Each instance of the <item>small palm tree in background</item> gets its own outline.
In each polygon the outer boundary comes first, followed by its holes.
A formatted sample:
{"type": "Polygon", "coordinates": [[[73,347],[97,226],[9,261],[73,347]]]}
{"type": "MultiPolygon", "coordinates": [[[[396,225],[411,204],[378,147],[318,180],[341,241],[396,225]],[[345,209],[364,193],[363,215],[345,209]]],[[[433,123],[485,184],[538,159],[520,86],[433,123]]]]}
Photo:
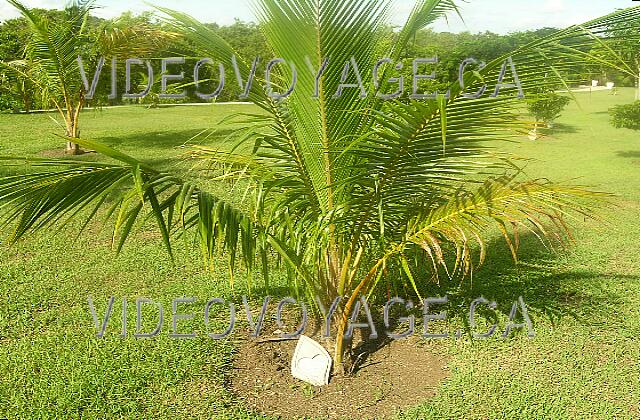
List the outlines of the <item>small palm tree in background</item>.
{"type": "Polygon", "coordinates": [[[128,57],[128,55],[143,54],[156,49],[170,34],[141,25],[119,27],[118,22],[95,25],[90,25],[90,13],[93,8],[94,0],[73,0],[67,3],[63,12],[58,16],[50,16],[28,8],[16,0],[6,0],[14,6],[27,21],[29,26],[30,36],[24,51],[24,59],[17,62],[4,63],[0,62],[0,67],[35,89],[44,107],[52,106],[58,113],[64,123],[64,134],[67,139],[66,152],[70,154],[78,154],[80,150],[78,144],[73,140],[80,137],[80,129],[79,120],[82,108],[86,105],[84,82],[81,78],[78,57],[82,56],[85,60],[85,67],[95,69],[99,57],[128,57]]]}
{"type": "MultiPolygon", "coordinates": [[[[255,7],[271,51],[296,66],[298,85],[286,100],[273,99],[266,91],[263,77],[249,91],[249,99],[264,112],[244,116],[244,125],[237,130],[238,146],[231,149],[194,148],[193,157],[223,170],[223,179],[236,178],[249,192],[243,200],[225,200],[189,177],[157,170],[145,162],[88,139],[73,140],[118,161],[114,164],[29,158],[30,163],[44,167],[44,171],[0,179],[0,197],[5,224],[13,226],[11,241],[68,217],[95,216],[103,205],[114,219],[114,237],[119,251],[139,218],[149,212],[156,220],[169,253],[174,236],[194,229],[206,259],[212,262],[220,248],[226,250],[231,268],[239,257],[250,275],[259,265],[267,283],[272,261],[284,263],[293,292],[311,302],[317,296],[325,307],[341,297],[335,346],[335,365],[341,369],[347,347],[344,338],[351,312],[361,297],[375,296],[377,284],[400,273],[419,297],[419,281],[437,281],[439,273],[454,277],[469,274],[485,256],[485,241],[491,227],[500,228],[515,257],[520,232],[529,230],[545,241],[564,231],[574,215],[589,214],[583,200],[598,195],[584,189],[525,178],[514,162],[494,148],[497,140],[513,139],[531,129],[517,114],[523,108],[514,89],[505,89],[493,98],[501,72],[514,62],[525,94],[563,83],[583,61],[594,59],[615,64],[620,57],[612,49],[595,58],[588,52],[607,35],[609,27],[639,20],[640,8],[632,8],[554,33],[463,75],[465,90],[453,82],[449,93],[427,100],[383,100],[374,94],[373,70],[379,58],[388,57],[393,64],[404,60],[405,47],[417,32],[458,8],[452,0],[418,0],[406,24],[397,33],[388,32],[391,2],[374,0],[259,0],[255,7]],[[344,87],[341,97],[335,95],[345,83],[356,84],[354,59],[366,92],[358,87],[344,87]],[[316,86],[315,73],[327,57],[331,61],[316,86]],[[478,98],[467,97],[486,86],[486,93],[478,98]]],[[[210,57],[231,68],[235,50],[208,27],[181,13],[163,9],[172,28],[182,33],[203,57],[210,57]]],[[[294,79],[287,66],[280,65],[281,73],[271,81],[273,91],[285,92],[294,79]]],[[[379,73],[379,91],[394,92],[392,64],[379,73]]],[[[250,74],[251,58],[236,59],[242,76],[250,74]]]]}
{"type": "Polygon", "coordinates": [[[527,107],[530,114],[535,118],[533,130],[529,134],[529,138],[536,140],[541,137],[538,131],[540,124],[545,128],[553,129],[555,120],[559,118],[562,112],[571,101],[570,97],[561,95],[552,91],[550,92],[541,92],[532,97],[527,99],[527,107]]]}

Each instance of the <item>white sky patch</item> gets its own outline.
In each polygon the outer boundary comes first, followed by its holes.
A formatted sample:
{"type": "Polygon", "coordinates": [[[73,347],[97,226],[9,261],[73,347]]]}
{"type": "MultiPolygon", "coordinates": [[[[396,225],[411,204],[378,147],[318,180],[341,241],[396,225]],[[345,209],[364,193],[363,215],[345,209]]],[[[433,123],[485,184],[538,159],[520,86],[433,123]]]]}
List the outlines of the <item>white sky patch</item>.
{"type": "MultiPolygon", "coordinates": [[[[502,34],[515,31],[536,29],[544,27],[563,27],[583,22],[614,11],[619,8],[631,7],[635,4],[629,0],[471,0],[458,1],[465,23],[456,15],[449,16],[449,23],[443,20],[436,23],[432,28],[437,31],[459,32],[463,31],[478,32],[489,31],[502,34]]],[[[236,18],[246,21],[256,21],[249,5],[251,0],[185,0],[178,2],[174,0],[149,0],[149,3],[179,10],[191,15],[204,22],[214,22],[224,25],[233,23],[236,18]]],[[[153,9],[142,0],[98,0],[97,4],[103,6],[94,12],[96,16],[107,18],[115,17],[128,10],[138,13],[153,9]]],[[[396,0],[390,21],[395,25],[400,25],[405,22],[416,0],[396,0]]],[[[54,8],[62,9],[66,0],[22,0],[29,7],[54,8]]],[[[4,0],[0,0],[0,21],[18,16],[14,8],[4,0]]]]}
{"type": "Polygon", "coordinates": [[[544,13],[564,13],[568,12],[568,8],[564,0],[546,0],[543,5],[541,9],[544,13]]]}
{"type": "MultiPolygon", "coordinates": [[[[56,9],[62,9],[65,3],[64,1],[54,0],[29,0],[21,2],[26,6],[30,8],[56,9]]],[[[14,7],[4,0],[0,0],[0,20],[4,20],[16,17],[20,14],[17,11],[14,7]]]]}

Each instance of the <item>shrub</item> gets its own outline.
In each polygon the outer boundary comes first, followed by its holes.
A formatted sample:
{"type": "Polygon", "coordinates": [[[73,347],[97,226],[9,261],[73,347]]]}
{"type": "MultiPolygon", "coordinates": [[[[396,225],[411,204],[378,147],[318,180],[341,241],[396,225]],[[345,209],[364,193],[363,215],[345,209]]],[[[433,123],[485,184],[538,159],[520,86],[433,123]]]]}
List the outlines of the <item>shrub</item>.
{"type": "Polygon", "coordinates": [[[640,100],[633,103],[624,105],[620,105],[613,108],[609,111],[612,117],[612,125],[617,128],[626,128],[636,130],[640,130],[640,100]]]}
{"type": "Polygon", "coordinates": [[[529,111],[536,119],[536,121],[542,121],[546,124],[551,123],[560,116],[560,114],[571,101],[570,97],[562,96],[554,92],[550,92],[546,93],[540,94],[528,101],[528,107],[529,111]]]}
{"type": "Polygon", "coordinates": [[[0,112],[15,112],[20,109],[20,105],[11,95],[7,94],[0,94],[0,112]]]}

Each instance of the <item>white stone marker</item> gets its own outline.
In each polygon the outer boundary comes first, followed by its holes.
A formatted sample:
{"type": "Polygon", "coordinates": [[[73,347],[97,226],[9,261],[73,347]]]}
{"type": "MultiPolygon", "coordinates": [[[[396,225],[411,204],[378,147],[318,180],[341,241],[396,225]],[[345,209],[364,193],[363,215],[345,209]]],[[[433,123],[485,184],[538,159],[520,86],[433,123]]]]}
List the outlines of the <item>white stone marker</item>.
{"type": "Polygon", "coordinates": [[[299,338],[291,363],[291,373],[296,378],[316,386],[322,386],[329,384],[329,378],[332,365],[332,359],[328,352],[317,342],[310,338],[304,335],[299,338]]]}

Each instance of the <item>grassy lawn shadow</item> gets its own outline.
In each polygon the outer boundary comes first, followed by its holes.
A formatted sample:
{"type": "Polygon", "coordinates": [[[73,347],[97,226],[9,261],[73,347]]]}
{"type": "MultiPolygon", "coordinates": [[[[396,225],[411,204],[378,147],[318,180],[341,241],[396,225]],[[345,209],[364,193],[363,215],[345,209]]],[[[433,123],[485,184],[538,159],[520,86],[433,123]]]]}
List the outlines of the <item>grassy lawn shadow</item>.
{"type": "Polygon", "coordinates": [[[640,158],[640,150],[636,150],[638,151],[620,151],[616,152],[617,156],[624,158],[640,158]]]}
{"type": "Polygon", "coordinates": [[[579,129],[572,125],[563,123],[555,123],[552,129],[548,130],[553,134],[567,134],[571,133],[571,134],[579,132],[579,129]]]}
{"type": "Polygon", "coordinates": [[[231,129],[208,130],[198,129],[191,129],[187,130],[159,131],[130,134],[132,135],[113,137],[104,137],[100,140],[114,147],[134,147],[137,149],[142,148],[146,151],[148,149],[156,149],[166,152],[166,148],[174,148],[189,144],[212,145],[219,143],[235,131],[231,129]]]}
{"type": "MultiPolygon", "coordinates": [[[[610,304],[623,303],[623,296],[615,294],[605,280],[614,277],[629,280],[640,280],[640,276],[619,274],[567,266],[561,261],[563,254],[570,254],[571,250],[548,250],[533,234],[521,235],[520,253],[516,264],[502,239],[496,239],[487,243],[488,254],[484,263],[473,276],[462,281],[455,279],[451,280],[443,275],[439,286],[432,283],[420,288],[421,295],[432,297],[448,295],[449,299],[448,311],[450,318],[458,318],[463,320],[465,329],[470,332],[468,321],[470,304],[479,297],[483,297],[498,304],[496,312],[508,318],[512,303],[517,302],[519,297],[523,298],[535,327],[536,318],[543,317],[555,326],[566,316],[584,325],[590,325],[595,315],[606,316],[611,307],[604,308],[601,302],[605,301],[610,304]]],[[[494,317],[484,304],[482,310],[489,318],[494,317]]]]}

